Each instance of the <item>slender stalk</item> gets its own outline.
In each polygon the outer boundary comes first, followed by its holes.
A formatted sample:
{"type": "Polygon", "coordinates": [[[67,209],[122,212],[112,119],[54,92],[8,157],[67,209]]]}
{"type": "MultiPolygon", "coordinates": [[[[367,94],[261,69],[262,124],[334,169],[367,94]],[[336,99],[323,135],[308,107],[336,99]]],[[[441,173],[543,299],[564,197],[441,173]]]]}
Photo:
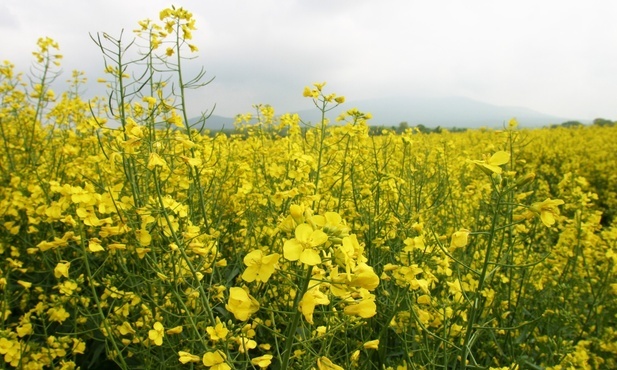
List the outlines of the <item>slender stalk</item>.
{"type": "Polygon", "coordinates": [[[295,333],[299,324],[301,316],[301,312],[298,308],[301,299],[304,294],[307,290],[312,276],[313,266],[309,266],[302,286],[301,290],[299,290],[295,298],[293,308],[294,315],[291,324],[288,328],[285,335],[285,348],[282,355],[281,365],[281,369],[288,369],[289,360],[292,352],[292,348],[295,342],[295,333]]]}
{"type": "Polygon", "coordinates": [[[103,311],[98,295],[95,288],[95,280],[93,277],[89,262],[89,256],[85,245],[86,235],[82,233],[80,242],[83,262],[86,269],[88,284],[92,293],[92,297],[96,305],[96,311],[106,331],[106,337],[111,337],[110,341],[113,348],[120,360],[121,367],[128,370],[129,368],[116,342],[113,337],[113,331],[107,320],[107,315],[103,311]]]}
{"type": "Polygon", "coordinates": [[[465,337],[461,351],[461,369],[467,369],[467,358],[471,350],[471,344],[472,332],[474,332],[474,325],[479,315],[483,310],[481,306],[481,294],[484,288],[487,274],[490,264],[491,254],[493,247],[499,215],[499,208],[501,204],[502,193],[498,192],[495,206],[493,211],[491,227],[488,238],[486,251],[481,272],[478,282],[478,286],[475,292],[472,306],[469,313],[465,337]]]}

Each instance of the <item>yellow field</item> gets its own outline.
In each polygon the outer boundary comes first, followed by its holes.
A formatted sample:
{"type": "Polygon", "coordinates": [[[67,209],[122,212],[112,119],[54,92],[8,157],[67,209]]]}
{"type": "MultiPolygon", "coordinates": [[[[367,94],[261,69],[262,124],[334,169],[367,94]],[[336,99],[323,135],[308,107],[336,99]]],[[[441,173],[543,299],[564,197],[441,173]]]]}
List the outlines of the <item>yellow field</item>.
{"type": "Polygon", "coordinates": [[[304,96],[314,101],[325,117],[321,122],[305,123],[296,115],[276,115],[270,106],[256,106],[253,115],[239,115],[236,135],[212,134],[188,126],[183,88],[200,86],[182,76],[182,55],[191,52],[192,16],[181,8],[162,11],[163,24],[142,22],[138,35],[150,45],[144,49],[150,64],[135,66],[109,51],[124,47],[119,40],[105,38],[109,97],[85,103],[76,92],[84,77],[74,72],[72,90],[57,95],[48,86],[57,69],[56,43],[42,38],[35,56],[37,85],[29,86],[7,61],[0,69],[0,251],[3,257],[0,266],[0,352],[3,368],[42,369],[108,368],[309,369],[608,369],[617,367],[616,294],[617,127],[593,127],[526,130],[512,120],[501,130],[475,130],[459,133],[421,134],[409,128],[403,135],[388,131],[369,136],[370,115],[352,108],[341,117],[329,117],[327,110],[345,100],[318,83],[304,89],[304,96]],[[134,81],[126,68],[146,68],[155,78],[134,81]],[[166,83],[154,75],[161,62],[167,64],[166,83]]]}

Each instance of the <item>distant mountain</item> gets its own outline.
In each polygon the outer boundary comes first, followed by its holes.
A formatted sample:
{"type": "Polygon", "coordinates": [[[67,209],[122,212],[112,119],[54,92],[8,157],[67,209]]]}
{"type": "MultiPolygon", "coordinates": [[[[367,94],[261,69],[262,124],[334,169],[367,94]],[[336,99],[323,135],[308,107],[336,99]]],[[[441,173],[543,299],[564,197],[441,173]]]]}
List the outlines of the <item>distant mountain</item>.
{"type": "MultiPolygon", "coordinates": [[[[204,128],[211,131],[211,132],[218,131],[222,129],[234,129],[234,124],[235,118],[225,117],[216,115],[212,115],[208,117],[205,123],[204,128]]],[[[201,117],[196,117],[189,119],[189,123],[192,125],[199,121],[201,117]]],[[[198,126],[194,128],[199,128],[198,126]]]]}
{"type": "MultiPolygon", "coordinates": [[[[346,102],[327,113],[327,117],[334,123],[334,119],[343,112],[354,107],[363,112],[372,114],[373,118],[369,121],[369,125],[390,127],[397,126],[402,122],[406,122],[411,126],[422,125],[432,128],[439,126],[446,128],[473,128],[484,127],[499,128],[511,118],[517,118],[522,127],[538,127],[559,124],[574,119],[563,117],[553,116],[522,107],[498,106],[463,97],[396,97],[392,98],[371,99],[346,102]]],[[[206,122],[205,127],[212,131],[234,128],[234,118],[212,115],[206,122]]],[[[321,113],[314,107],[313,109],[294,111],[288,113],[298,113],[304,122],[317,123],[321,118],[321,113]]]]}
{"type": "MultiPolygon", "coordinates": [[[[570,119],[546,114],[522,107],[498,106],[463,97],[395,97],[397,98],[361,100],[345,103],[329,112],[328,117],[332,120],[342,112],[354,107],[365,113],[371,113],[373,118],[368,124],[376,126],[397,126],[401,122],[407,122],[411,127],[420,124],[429,127],[435,127],[439,126],[449,128],[456,127],[461,128],[500,127],[511,118],[516,118],[523,127],[535,127],[561,123],[570,119]]],[[[320,112],[314,110],[303,110],[297,112],[304,121],[316,122],[320,120],[320,112]]]]}

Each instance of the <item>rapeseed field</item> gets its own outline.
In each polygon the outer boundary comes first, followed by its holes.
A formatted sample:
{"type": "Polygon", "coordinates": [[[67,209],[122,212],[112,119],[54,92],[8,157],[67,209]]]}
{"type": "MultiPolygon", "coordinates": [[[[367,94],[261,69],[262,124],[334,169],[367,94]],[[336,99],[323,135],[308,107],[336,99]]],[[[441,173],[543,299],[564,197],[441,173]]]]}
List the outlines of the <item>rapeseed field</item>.
{"type": "Polygon", "coordinates": [[[330,117],[329,109],[346,101],[320,82],[298,90],[323,113],[320,122],[305,122],[296,114],[277,114],[272,106],[256,105],[254,112],[238,115],[234,134],[209,132],[207,116],[194,124],[187,115],[186,90],[204,87],[204,75],[184,76],[183,63],[199,51],[191,43],[195,23],[191,13],[179,7],[162,10],[159,21],[140,21],[133,44],[103,33],[94,38],[102,53],[108,96],[86,101],[79,95],[86,76],[74,71],[70,89],[60,94],[51,90],[51,82],[57,78],[61,59],[58,43],[48,38],[39,39],[31,73],[25,77],[8,61],[0,66],[0,360],[3,369],[321,369],[617,369],[617,219],[617,128],[596,126],[524,130],[513,118],[500,130],[487,129],[423,134],[412,128],[398,134],[389,129],[369,136],[370,114],[351,107],[339,117],[330,117]],[[126,60],[127,50],[138,48],[135,59],[126,60]]]}

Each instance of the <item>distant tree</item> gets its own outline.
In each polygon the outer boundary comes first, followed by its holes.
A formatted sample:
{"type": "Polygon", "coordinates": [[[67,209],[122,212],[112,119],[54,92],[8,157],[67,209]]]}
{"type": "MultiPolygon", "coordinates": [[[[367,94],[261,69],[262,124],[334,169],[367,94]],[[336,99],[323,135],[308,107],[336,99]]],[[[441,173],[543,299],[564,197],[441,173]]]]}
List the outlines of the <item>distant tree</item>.
{"type": "Polygon", "coordinates": [[[396,131],[399,134],[404,133],[409,127],[409,126],[408,122],[404,121],[405,122],[400,122],[398,127],[396,131]]]}
{"type": "Polygon", "coordinates": [[[379,136],[383,135],[383,131],[388,129],[385,126],[381,125],[379,126],[369,126],[369,135],[372,136],[379,136]]]}
{"type": "Polygon", "coordinates": [[[566,121],[561,124],[561,126],[566,128],[575,127],[579,127],[584,125],[581,122],[577,121],[566,121]]]}
{"type": "Polygon", "coordinates": [[[428,128],[422,124],[417,124],[416,127],[420,133],[429,133],[431,132],[430,128],[428,128]]]}
{"type": "Polygon", "coordinates": [[[593,120],[593,125],[602,126],[614,126],[615,124],[616,123],[612,121],[607,119],[601,118],[597,118],[593,120]]]}

